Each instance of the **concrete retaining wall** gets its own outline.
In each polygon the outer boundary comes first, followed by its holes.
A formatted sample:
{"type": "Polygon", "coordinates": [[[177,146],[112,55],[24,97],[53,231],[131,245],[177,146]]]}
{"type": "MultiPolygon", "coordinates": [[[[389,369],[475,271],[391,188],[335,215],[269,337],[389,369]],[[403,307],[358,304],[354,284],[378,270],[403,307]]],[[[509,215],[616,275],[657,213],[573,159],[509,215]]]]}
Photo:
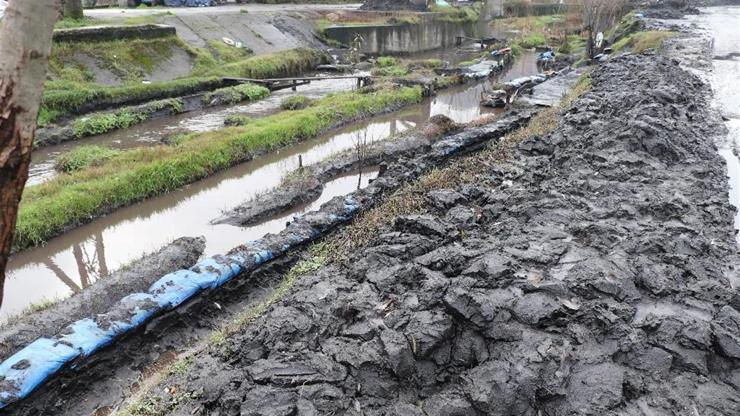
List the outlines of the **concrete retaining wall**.
{"type": "Polygon", "coordinates": [[[67,29],[58,29],[54,31],[53,40],[57,42],[92,42],[107,41],[125,39],[149,39],[161,37],[175,36],[177,34],[175,27],[166,25],[154,24],[144,24],[146,25],[124,26],[98,26],[67,29]]]}
{"type": "Polygon", "coordinates": [[[364,26],[333,26],[325,29],[324,33],[327,38],[337,41],[345,45],[351,44],[356,35],[360,35],[363,41],[360,51],[365,54],[378,55],[397,55],[428,51],[446,47],[454,46],[458,36],[475,36],[475,24],[454,23],[438,21],[430,17],[425,17],[420,24],[409,24],[364,26]]]}

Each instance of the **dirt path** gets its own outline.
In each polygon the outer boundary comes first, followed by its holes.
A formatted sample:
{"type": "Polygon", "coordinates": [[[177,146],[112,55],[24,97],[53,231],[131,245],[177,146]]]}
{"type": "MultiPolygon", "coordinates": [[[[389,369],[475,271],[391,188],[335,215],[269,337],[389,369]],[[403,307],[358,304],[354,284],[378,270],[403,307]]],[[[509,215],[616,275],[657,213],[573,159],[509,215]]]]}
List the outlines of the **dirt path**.
{"type": "Polygon", "coordinates": [[[631,55],[609,61],[593,74],[592,90],[573,103],[553,133],[523,140],[512,163],[492,165],[471,162],[477,173],[478,183],[437,189],[426,194],[422,215],[400,215],[365,248],[350,253],[348,262],[332,264],[298,279],[290,292],[245,330],[232,335],[221,347],[206,350],[153,388],[149,403],[166,413],[182,414],[305,415],[330,414],[362,415],[673,414],[731,415],[740,413],[740,311],[740,298],[731,285],[738,259],[725,167],[712,142],[724,130],[709,106],[709,86],[667,58],[655,55],[631,55]]]}

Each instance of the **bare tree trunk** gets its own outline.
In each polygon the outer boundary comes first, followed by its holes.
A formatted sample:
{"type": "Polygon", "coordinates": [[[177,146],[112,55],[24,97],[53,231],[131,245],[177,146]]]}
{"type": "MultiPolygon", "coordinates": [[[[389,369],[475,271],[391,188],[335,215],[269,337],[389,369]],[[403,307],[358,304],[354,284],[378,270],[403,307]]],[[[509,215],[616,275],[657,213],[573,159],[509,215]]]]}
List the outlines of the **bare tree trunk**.
{"type": "Polygon", "coordinates": [[[61,13],[62,17],[67,18],[78,20],[82,19],[84,17],[83,12],[82,0],[61,0],[62,8],[61,13]]]}
{"type": "Polygon", "coordinates": [[[2,299],[7,261],[10,254],[18,207],[27,178],[39,106],[43,90],[51,47],[53,26],[59,14],[58,0],[10,0],[0,27],[0,108],[0,306],[2,299]]]}

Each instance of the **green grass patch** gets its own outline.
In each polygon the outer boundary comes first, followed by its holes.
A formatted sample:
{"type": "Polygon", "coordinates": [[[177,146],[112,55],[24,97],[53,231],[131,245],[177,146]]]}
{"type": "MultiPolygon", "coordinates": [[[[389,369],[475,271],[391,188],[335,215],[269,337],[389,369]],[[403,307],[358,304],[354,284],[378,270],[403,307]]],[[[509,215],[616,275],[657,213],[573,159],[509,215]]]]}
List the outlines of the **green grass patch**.
{"type": "Polygon", "coordinates": [[[270,91],[265,87],[259,85],[248,83],[244,83],[236,86],[221,88],[205,94],[202,101],[208,105],[216,104],[220,105],[229,104],[235,104],[244,101],[256,101],[265,98],[270,95],[270,91]]]}
{"type": "Polygon", "coordinates": [[[660,48],[663,42],[673,37],[677,34],[671,31],[644,31],[640,32],[637,32],[622,38],[612,46],[615,51],[622,51],[628,49],[635,53],[640,53],[650,49],[656,49],[660,48]]]}
{"type": "Polygon", "coordinates": [[[252,121],[252,118],[248,116],[239,114],[233,114],[231,115],[227,115],[224,120],[224,125],[229,126],[242,126],[246,125],[252,121]]]}
{"type": "Polygon", "coordinates": [[[295,75],[314,69],[317,65],[322,64],[329,63],[329,57],[325,53],[312,49],[300,48],[251,57],[240,61],[210,69],[204,74],[211,75],[237,77],[261,79],[264,78],[287,77],[295,75]]]}
{"type": "Polygon", "coordinates": [[[58,157],[55,163],[55,169],[60,172],[67,173],[74,172],[86,167],[98,165],[114,156],[118,155],[121,151],[97,145],[85,145],[77,147],[70,151],[62,154],[58,157]]]}
{"type": "Polygon", "coordinates": [[[197,77],[145,84],[136,84],[118,87],[107,87],[90,84],[83,84],[66,81],[48,82],[43,95],[38,123],[43,126],[64,116],[84,113],[96,107],[103,106],[114,107],[163,98],[177,97],[219,87],[222,83],[220,77],[197,77]]]}
{"type": "Polygon", "coordinates": [[[311,104],[312,100],[304,96],[300,95],[294,95],[296,96],[287,97],[281,101],[280,108],[284,110],[291,110],[291,111],[303,109],[307,107],[311,104]]]}
{"type": "Polygon", "coordinates": [[[214,58],[221,62],[228,63],[233,63],[247,58],[253,52],[249,49],[244,47],[238,47],[225,44],[223,41],[217,40],[211,40],[207,42],[208,46],[215,54],[214,58]]]}
{"type": "Polygon", "coordinates": [[[49,64],[50,73],[57,78],[68,79],[62,71],[69,65],[80,65],[82,56],[94,59],[99,66],[110,71],[124,82],[139,82],[147,77],[153,71],[156,66],[170,57],[176,48],[182,48],[195,57],[195,52],[179,38],[175,36],[148,39],[127,39],[99,42],[55,42],[53,46],[49,64]]]}
{"type": "Polygon", "coordinates": [[[72,124],[75,138],[80,138],[102,134],[114,130],[127,128],[145,121],[149,119],[153,113],[166,109],[172,114],[176,114],[182,112],[183,106],[181,99],[176,98],[155,101],[145,105],[137,107],[126,107],[113,112],[93,114],[89,116],[77,119],[72,124]]]}
{"type": "Polygon", "coordinates": [[[256,154],[273,150],[317,135],[329,128],[352,120],[377,114],[389,108],[411,104],[421,101],[421,88],[415,87],[379,91],[368,93],[349,92],[325,97],[306,109],[280,113],[254,120],[245,126],[228,128],[199,134],[188,135],[176,144],[132,149],[113,156],[104,163],[59,176],[45,183],[25,188],[19,212],[14,241],[15,249],[22,249],[40,244],[69,227],[77,225],[117,208],[128,205],[148,197],[171,191],[251,158],[256,154]]]}
{"type": "Polygon", "coordinates": [[[521,38],[518,44],[524,48],[532,48],[540,46],[544,46],[547,45],[547,40],[544,34],[540,33],[529,33],[529,34],[521,38]]]}
{"type": "Polygon", "coordinates": [[[95,20],[85,17],[81,19],[65,18],[58,20],[55,24],[54,29],[70,29],[88,26],[92,26],[96,24],[95,20]]]}
{"type": "Polygon", "coordinates": [[[461,7],[439,7],[433,4],[430,8],[430,11],[440,15],[437,19],[441,21],[457,23],[473,23],[480,20],[482,7],[482,2],[475,2],[473,5],[461,7]]]}
{"type": "Polygon", "coordinates": [[[381,56],[382,57],[378,57],[376,61],[375,66],[379,68],[385,68],[395,66],[399,64],[399,60],[395,57],[381,56]]]}

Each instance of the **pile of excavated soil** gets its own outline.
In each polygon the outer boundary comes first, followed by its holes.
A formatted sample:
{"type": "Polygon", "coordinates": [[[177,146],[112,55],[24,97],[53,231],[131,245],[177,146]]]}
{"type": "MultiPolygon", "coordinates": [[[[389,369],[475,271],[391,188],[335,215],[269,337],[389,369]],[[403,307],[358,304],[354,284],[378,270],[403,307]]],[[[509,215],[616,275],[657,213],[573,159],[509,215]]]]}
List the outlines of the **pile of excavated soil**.
{"type": "Polygon", "coordinates": [[[480,175],[499,185],[436,190],[427,195],[429,214],[396,218],[393,226],[343,265],[332,265],[298,281],[292,292],[245,331],[230,338],[226,353],[213,351],[199,356],[188,374],[165,382],[196,394],[185,407],[202,407],[217,414],[281,415],[342,414],[389,415],[562,414],[659,413],[736,414],[740,413],[740,298],[732,286],[737,255],[724,165],[711,140],[721,130],[707,104],[708,86],[670,60],[659,56],[631,55],[612,60],[593,74],[593,89],[570,106],[554,133],[522,142],[517,168],[482,168],[480,175]]]}
{"type": "Polygon", "coordinates": [[[400,217],[368,247],[353,253],[345,264],[333,264],[297,281],[291,292],[242,333],[232,336],[223,350],[215,349],[198,355],[186,375],[169,377],[156,392],[171,401],[168,391],[190,392],[176,412],[184,414],[200,409],[209,414],[280,415],[352,414],[389,415],[740,414],[740,298],[735,288],[737,255],[725,168],[712,140],[722,130],[708,106],[709,87],[669,59],[659,56],[629,55],[613,59],[593,73],[593,89],[574,102],[552,134],[523,141],[516,163],[502,167],[480,166],[481,184],[435,190],[426,195],[428,213],[400,217]]]}

